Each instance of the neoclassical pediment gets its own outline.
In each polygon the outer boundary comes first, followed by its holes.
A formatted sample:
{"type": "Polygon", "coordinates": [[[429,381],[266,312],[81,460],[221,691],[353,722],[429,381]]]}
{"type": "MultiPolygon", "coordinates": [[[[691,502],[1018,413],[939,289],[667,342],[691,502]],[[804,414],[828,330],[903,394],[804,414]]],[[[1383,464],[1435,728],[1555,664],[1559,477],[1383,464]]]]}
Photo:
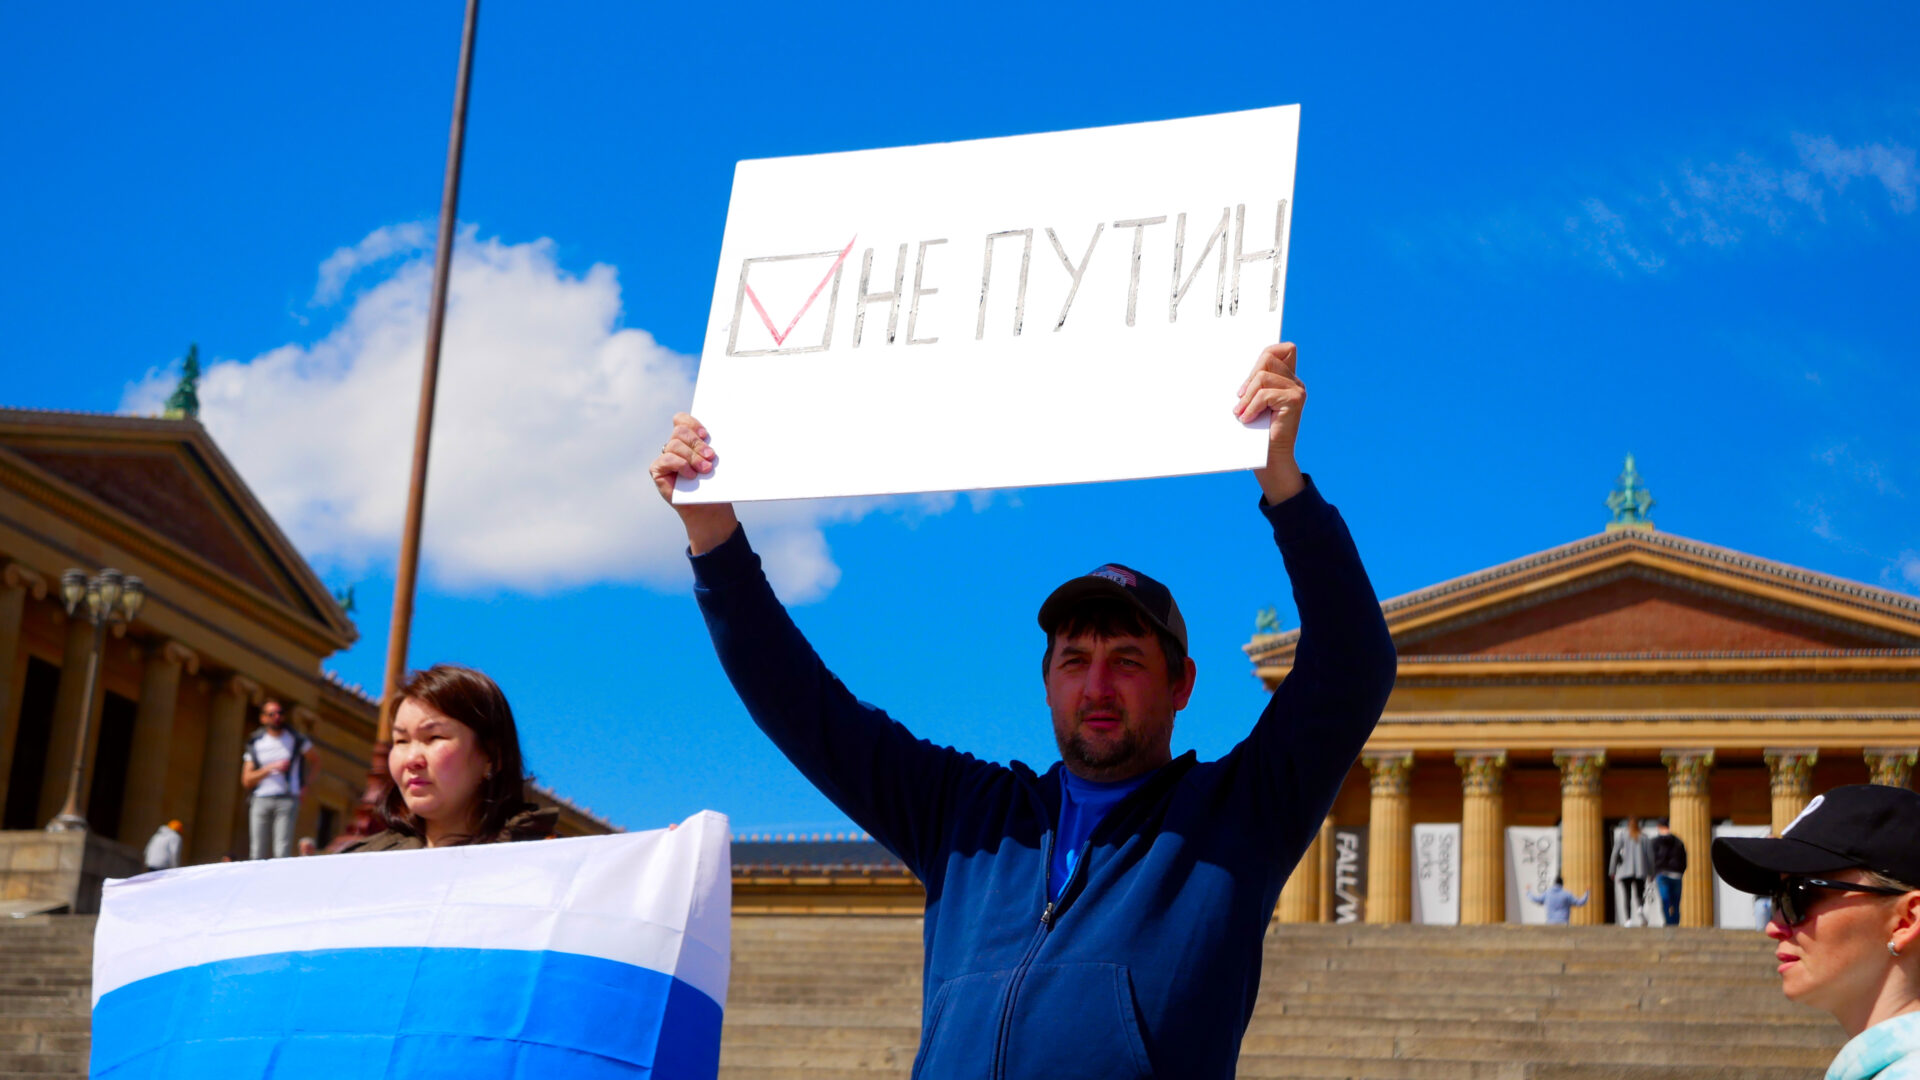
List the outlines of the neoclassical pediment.
{"type": "Polygon", "coordinates": [[[344,647],[358,636],[354,625],[197,421],[0,409],[0,485],[69,520],[82,520],[128,549],[144,553],[190,577],[227,586],[229,592],[276,608],[344,647]]]}
{"type": "MultiPolygon", "coordinates": [[[[1644,530],[1620,530],[1595,536],[1387,600],[1382,605],[1403,666],[1449,663],[1627,658],[1840,654],[1920,648],[1920,599],[1667,534],[1644,530]]],[[[1298,632],[1257,636],[1246,649],[1262,672],[1289,667],[1298,632]]]]}

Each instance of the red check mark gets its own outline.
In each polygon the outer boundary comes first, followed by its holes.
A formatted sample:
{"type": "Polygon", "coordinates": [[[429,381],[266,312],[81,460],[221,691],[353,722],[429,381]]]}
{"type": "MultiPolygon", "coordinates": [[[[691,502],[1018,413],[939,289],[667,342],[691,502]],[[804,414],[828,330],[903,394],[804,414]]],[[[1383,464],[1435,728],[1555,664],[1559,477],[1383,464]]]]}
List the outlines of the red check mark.
{"type": "Polygon", "coordinates": [[[819,283],[784,330],[776,329],[773,321],[749,284],[742,283],[748,298],[777,345],[781,345],[803,317],[845,260],[857,240],[857,233],[835,260],[819,283]]]}

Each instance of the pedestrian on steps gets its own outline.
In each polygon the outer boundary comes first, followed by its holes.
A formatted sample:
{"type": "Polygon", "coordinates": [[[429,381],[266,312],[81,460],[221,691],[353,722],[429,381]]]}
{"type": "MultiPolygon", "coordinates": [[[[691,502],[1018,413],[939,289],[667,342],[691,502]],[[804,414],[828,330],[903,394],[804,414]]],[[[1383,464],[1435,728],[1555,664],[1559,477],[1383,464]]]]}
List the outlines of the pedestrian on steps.
{"type": "Polygon", "coordinates": [[[1646,846],[1647,839],[1637,818],[1628,817],[1622,830],[1616,830],[1613,849],[1609,862],[1609,877],[1624,890],[1625,906],[1622,912],[1621,924],[1627,926],[1646,926],[1644,906],[1646,880],[1649,874],[1649,862],[1646,846]]]}
{"type": "Polygon", "coordinates": [[[1650,838],[1647,845],[1649,868],[1653,876],[1660,900],[1664,926],[1678,926],[1680,921],[1680,904],[1682,880],[1687,867],[1687,850],[1680,838],[1672,834],[1668,820],[1660,820],[1656,826],[1656,835],[1650,838]]]}
{"type": "Polygon", "coordinates": [[[1551,887],[1543,894],[1527,893],[1528,902],[1544,905],[1546,909],[1546,922],[1551,925],[1565,925],[1570,923],[1570,912],[1572,907],[1584,907],[1590,896],[1590,891],[1576,898],[1564,887],[1563,878],[1556,877],[1551,887]]]}
{"type": "Polygon", "coordinates": [[[170,820],[159,827],[146,846],[144,853],[144,861],[148,871],[177,868],[180,864],[183,845],[183,823],[178,820],[170,820]]]}
{"type": "Polygon", "coordinates": [[[1774,915],[1766,930],[1775,943],[1783,991],[1790,1000],[1831,1012],[1851,1037],[1826,1072],[1826,1080],[1917,1080],[1920,1072],[1920,792],[1881,785],[1841,786],[1815,798],[1778,838],[1718,838],[1712,844],[1712,862],[1720,877],[1739,890],[1770,897],[1774,915]]]}

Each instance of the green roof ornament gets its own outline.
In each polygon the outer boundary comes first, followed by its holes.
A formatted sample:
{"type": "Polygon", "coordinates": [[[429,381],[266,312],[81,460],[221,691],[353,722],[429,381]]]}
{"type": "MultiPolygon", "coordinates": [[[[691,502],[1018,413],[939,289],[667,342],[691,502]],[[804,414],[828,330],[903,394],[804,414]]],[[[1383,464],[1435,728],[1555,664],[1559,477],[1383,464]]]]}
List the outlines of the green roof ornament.
{"type": "Polygon", "coordinates": [[[1256,634],[1277,634],[1281,632],[1277,609],[1273,607],[1268,607],[1259,610],[1256,614],[1256,634]]]}
{"type": "Polygon", "coordinates": [[[1654,525],[1650,517],[1650,511],[1655,502],[1648,489],[1644,486],[1635,466],[1634,456],[1630,452],[1625,459],[1625,467],[1618,479],[1619,486],[1607,497],[1606,504],[1613,516],[1606,526],[1608,532],[1629,529],[1653,531],[1654,525]]]}
{"type": "Polygon", "coordinates": [[[200,405],[197,393],[197,385],[200,374],[197,343],[192,343],[182,362],[181,376],[175,390],[165,401],[162,416],[167,419],[196,419],[200,405]]]}

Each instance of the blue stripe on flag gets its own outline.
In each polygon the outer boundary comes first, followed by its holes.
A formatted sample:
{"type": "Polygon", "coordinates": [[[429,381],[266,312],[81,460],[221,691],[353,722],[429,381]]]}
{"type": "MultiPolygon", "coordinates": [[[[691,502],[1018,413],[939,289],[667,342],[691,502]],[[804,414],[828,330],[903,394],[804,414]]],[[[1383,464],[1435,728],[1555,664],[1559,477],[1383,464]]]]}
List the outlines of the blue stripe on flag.
{"type": "Polygon", "coordinates": [[[91,1077],[118,1080],[149,1077],[404,1078],[555,1080],[646,1077],[667,1080],[716,1076],[722,1009],[711,997],[664,973],[601,958],[555,952],[480,949],[372,948],[283,953],[227,960],[179,969],[129,984],[103,995],[93,1010],[91,1077]]]}

